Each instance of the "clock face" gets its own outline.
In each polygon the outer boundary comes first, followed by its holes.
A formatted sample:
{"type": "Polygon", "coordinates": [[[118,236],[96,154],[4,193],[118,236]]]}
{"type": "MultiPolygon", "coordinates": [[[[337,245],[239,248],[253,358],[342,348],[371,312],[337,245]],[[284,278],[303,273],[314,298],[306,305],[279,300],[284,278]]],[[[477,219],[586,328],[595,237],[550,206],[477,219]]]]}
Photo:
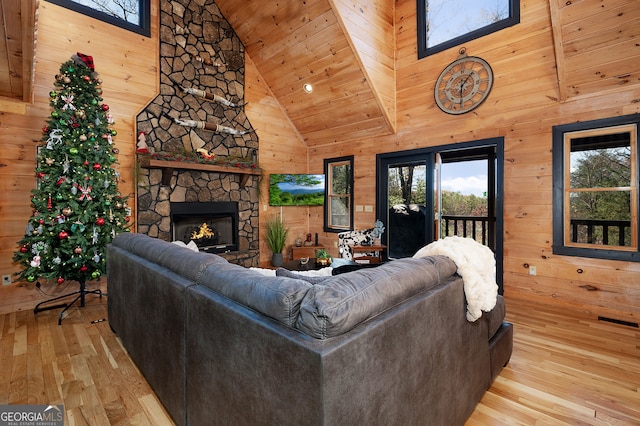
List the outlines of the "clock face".
{"type": "Polygon", "coordinates": [[[435,88],[435,99],[436,103],[441,110],[450,114],[462,114],[471,111],[480,105],[487,97],[492,87],[493,81],[493,73],[491,68],[487,62],[480,58],[466,56],[456,60],[447,66],[442,72],[437,80],[435,88]]]}

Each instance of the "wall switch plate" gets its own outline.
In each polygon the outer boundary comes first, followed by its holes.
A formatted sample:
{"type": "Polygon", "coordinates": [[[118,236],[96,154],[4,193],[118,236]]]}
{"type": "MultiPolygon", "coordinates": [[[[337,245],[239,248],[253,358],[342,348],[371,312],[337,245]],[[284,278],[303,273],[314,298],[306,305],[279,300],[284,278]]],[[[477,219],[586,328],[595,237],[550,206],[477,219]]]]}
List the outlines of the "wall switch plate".
{"type": "Polygon", "coordinates": [[[371,205],[365,205],[365,212],[373,212],[373,206],[371,205]]]}
{"type": "Polygon", "coordinates": [[[12,284],[12,280],[10,275],[3,275],[2,278],[2,285],[8,285],[12,284]]]}
{"type": "Polygon", "coordinates": [[[529,275],[535,276],[537,271],[536,272],[536,267],[534,266],[529,266],[529,275]]]}

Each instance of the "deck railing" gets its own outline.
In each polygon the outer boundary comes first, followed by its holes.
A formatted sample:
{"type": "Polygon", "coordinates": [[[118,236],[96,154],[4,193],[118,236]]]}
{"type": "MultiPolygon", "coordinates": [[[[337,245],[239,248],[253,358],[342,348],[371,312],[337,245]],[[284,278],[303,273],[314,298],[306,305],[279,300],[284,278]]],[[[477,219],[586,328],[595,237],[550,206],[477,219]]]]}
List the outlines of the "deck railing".
{"type": "MultiPolygon", "coordinates": [[[[627,220],[590,220],[572,219],[571,224],[572,229],[571,236],[572,242],[581,242],[591,244],[614,245],[622,246],[629,245],[631,222],[627,220]],[[581,241],[577,241],[579,236],[581,241]]],[[[443,231],[443,237],[450,236],[457,236],[473,238],[484,245],[487,245],[488,223],[489,217],[474,216],[442,215],[443,231]]]]}
{"type": "Polygon", "coordinates": [[[614,245],[625,246],[627,235],[631,234],[626,231],[631,229],[631,222],[627,220],[586,220],[572,219],[570,223],[572,228],[571,237],[571,242],[580,242],[591,244],[614,245]],[[611,244],[610,239],[618,240],[611,244]],[[579,235],[581,237],[579,241],[578,240],[579,235]]]}
{"type": "Polygon", "coordinates": [[[489,218],[481,216],[442,215],[443,229],[443,233],[442,237],[451,236],[458,236],[472,238],[484,245],[487,245],[488,224],[489,218]]]}

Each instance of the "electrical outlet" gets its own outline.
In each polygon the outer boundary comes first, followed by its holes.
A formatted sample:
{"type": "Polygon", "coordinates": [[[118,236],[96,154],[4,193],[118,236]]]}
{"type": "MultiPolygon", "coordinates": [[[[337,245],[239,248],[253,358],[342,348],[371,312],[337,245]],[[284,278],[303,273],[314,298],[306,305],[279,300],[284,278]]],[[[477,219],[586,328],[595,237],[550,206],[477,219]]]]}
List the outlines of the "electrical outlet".
{"type": "Polygon", "coordinates": [[[529,266],[529,275],[535,276],[537,271],[536,272],[536,267],[534,266],[529,266]]]}
{"type": "Polygon", "coordinates": [[[3,275],[2,278],[2,285],[10,285],[12,282],[11,276],[9,275],[3,275]]]}

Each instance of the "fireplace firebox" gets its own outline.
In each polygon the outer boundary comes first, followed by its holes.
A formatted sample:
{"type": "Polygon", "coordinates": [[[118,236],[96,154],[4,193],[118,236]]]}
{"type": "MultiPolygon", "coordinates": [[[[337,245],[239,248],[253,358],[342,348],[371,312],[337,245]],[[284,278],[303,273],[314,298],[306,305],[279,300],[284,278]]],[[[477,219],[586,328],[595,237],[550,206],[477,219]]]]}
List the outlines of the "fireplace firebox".
{"type": "Polygon", "coordinates": [[[170,209],[172,236],[174,241],[179,240],[187,243],[194,240],[200,251],[212,253],[226,253],[238,250],[238,203],[234,202],[183,202],[177,203],[171,202],[170,209]]]}

